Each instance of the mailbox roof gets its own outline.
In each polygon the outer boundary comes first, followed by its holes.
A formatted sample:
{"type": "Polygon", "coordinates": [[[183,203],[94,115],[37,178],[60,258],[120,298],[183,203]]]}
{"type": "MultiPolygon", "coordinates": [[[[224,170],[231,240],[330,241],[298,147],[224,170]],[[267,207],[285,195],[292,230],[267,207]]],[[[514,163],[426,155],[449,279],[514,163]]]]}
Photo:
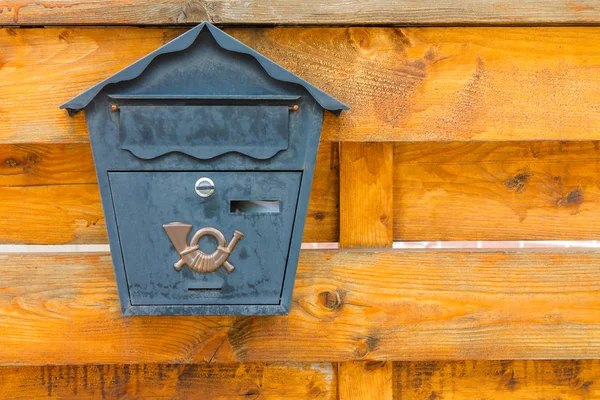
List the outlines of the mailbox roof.
{"type": "Polygon", "coordinates": [[[108,78],[104,80],[60,106],[61,110],[66,108],[71,116],[86,107],[101,90],[107,85],[134,79],[141,75],[148,66],[158,55],[183,51],[192,45],[197,37],[204,28],[208,29],[218,45],[227,50],[250,55],[256,59],[268,75],[277,80],[298,84],[304,87],[315,100],[325,109],[337,113],[349,109],[349,107],[326,93],[252,49],[208,22],[203,22],[197,26],[108,78]]]}

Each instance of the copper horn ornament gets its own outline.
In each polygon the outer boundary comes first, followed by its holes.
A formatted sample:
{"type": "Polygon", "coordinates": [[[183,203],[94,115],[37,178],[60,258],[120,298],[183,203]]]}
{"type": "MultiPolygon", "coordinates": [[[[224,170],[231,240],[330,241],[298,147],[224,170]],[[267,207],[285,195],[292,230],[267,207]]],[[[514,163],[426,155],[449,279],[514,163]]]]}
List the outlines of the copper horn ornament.
{"type": "Polygon", "coordinates": [[[193,225],[179,222],[174,222],[162,226],[163,227],[173,245],[181,257],[179,261],[174,264],[174,268],[179,272],[186,263],[190,269],[197,272],[204,273],[212,272],[223,266],[229,274],[236,268],[227,260],[230,254],[234,249],[238,241],[244,237],[243,233],[237,230],[234,231],[232,240],[227,244],[225,237],[218,229],[211,227],[206,227],[199,230],[194,234],[189,244],[187,242],[187,238],[193,225]],[[198,242],[205,235],[211,235],[217,240],[218,246],[216,250],[211,254],[207,254],[199,250],[198,242]]]}

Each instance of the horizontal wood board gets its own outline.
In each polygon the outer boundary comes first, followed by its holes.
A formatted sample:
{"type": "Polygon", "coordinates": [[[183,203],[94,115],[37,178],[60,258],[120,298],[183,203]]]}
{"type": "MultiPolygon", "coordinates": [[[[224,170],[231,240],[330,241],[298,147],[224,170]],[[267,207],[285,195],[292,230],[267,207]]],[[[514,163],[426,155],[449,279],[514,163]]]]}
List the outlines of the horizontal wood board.
{"type": "Polygon", "coordinates": [[[173,363],[285,361],[413,360],[586,358],[600,358],[600,324],[598,320],[600,281],[597,277],[600,254],[592,252],[483,252],[347,251],[302,251],[290,315],[278,317],[123,317],[120,312],[110,258],[107,254],[0,255],[3,278],[0,283],[0,364],[20,365],[143,363],[173,363]]]}
{"type": "Polygon", "coordinates": [[[498,361],[402,362],[395,364],[394,398],[405,400],[427,399],[470,400],[535,400],[550,399],[571,400],[594,399],[600,397],[600,360],[558,360],[548,361],[544,360],[510,361],[498,361]]]}
{"type": "Polygon", "coordinates": [[[505,361],[439,361],[383,363],[377,361],[342,363],[337,368],[337,363],[268,363],[171,365],[159,364],[58,366],[16,366],[0,367],[0,393],[4,399],[39,398],[138,398],[142,397],[224,399],[236,398],[297,399],[386,399],[407,400],[418,399],[509,400],[513,399],[526,400],[555,399],[569,400],[598,398],[599,360],[545,360],[505,361]],[[377,380],[383,371],[393,379],[377,380]]]}
{"type": "MultiPolygon", "coordinates": [[[[0,232],[0,243],[21,244],[100,244],[107,243],[106,229],[90,146],[86,143],[76,144],[18,144],[0,145],[0,232]]],[[[319,150],[303,240],[307,242],[334,242],[338,240],[339,222],[338,201],[339,197],[338,158],[337,143],[322,142],[319,150]]]]}
{"type": "MultiPolygon", "coordinates": [[[[393,28],[389,27],[313,28],[232,28],[225,31],[349,105],[352,109],[338,117],[326,112],[322,137],[326,141],[492,141],[525,140],[598,140],[600,134],[600,27],[489,28],[393,28]]],[[[0,29],[0,143],[84,143],[89,141],[83,112],[71,119],[58,106],[98,82],[108,77],[184,32],[182,28],[103,28],[0,29]]]]}
{"type": "Polygon", "coordinates": [[[489,143],[398,143],[394,149],[394,239],[399,240],[593,240],[600,238],[598,218],[600,214],[600,142],[517,142],[489,143]]]}
{"type": "Polygon", "coordinates": [[[600,22],[600,7],[595,0],[568,1],[564,0],[505,0],[499,1],[483,0],[436,1],[428,0],[415,2],[407,0],[394,1],[384,0],[331,2],[311,0],[300,2],[292,2],[284,0],[261,0],[252,2],[213,0],[193,2],[177,0],[164,0],[116,2],[107,0],[87,1],[64,0],[23,2],[18,0],[7,0],[0,3],[0,25],[47,25],[58,24],[79,25],[83,24],[106,25],[110,24],[131,25],[157,25],[189,24],[205,21],[222,24],[306,24],[310,25],[329,24],[358,25],[375,24],[425,25],[452,24],[595,24],[600,22]]]}
{"type": "MultiPolygon", "coordinates": [[[[374,237],[385,238],[393,224],[393,240],[594,240],[600,237],[600,227],[596,217],[600,212],[600,142],[553,142],[453,143],[397,143],[393,145],[393,165],[386,164],[386,171],[393,171],[393,213],[380,213],[375,218],[380,230],[374,237]]],[[[104,221],[89,144],[41,144],[3,144],[0,148],[0,243],[55,244],[107,243],[104,221]]],[[[319,150],[303,242],[336,242],[339,238],[339,156],[337,143],[322,142],[319,150]]],[[[359,219],[348,216],[349,234],[355,235],[352,227],[359,219]]],[[[374,186],[367,184],[364,189],[351,190],[351,197],[374,186]]],[[[370,166],[358,157],[366,175],[370,166]]],[[[349,172],[349,180],[357,174],[349,172]]]]}
{"type": "Polygon", "coordinates": [[[0,367],[0,396],[4,399],[46,398],[65,399],[142,399],[149,398],[172,399],[200,399],[204,400],[241,398],[248,399],[312,399],[335,400],[337,396],[337,365],[333,363],[314,363],[308,364],[291,363],[287,364],[230,364],[168,365],[159,364],[58,366],[26,367],[20,366],[0,367]]]}

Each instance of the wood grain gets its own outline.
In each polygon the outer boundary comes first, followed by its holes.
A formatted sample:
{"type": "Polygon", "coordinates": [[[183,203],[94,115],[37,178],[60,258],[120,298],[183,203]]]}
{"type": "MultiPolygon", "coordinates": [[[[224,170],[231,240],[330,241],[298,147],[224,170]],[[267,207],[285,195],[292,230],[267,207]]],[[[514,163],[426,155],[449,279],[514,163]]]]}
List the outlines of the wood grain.
{"type": "Polygon", "coordinates": [[[210,0],[193,2],[177,0],[158,0],[148,1],[134,0],[126,2],[103,0],[92,2],[70,0],[38,1],[23,2],[19,0],[5,0],[0,5],[0,25],[39,25],[66,24],[71,25],[86,24],[163,25],[199,23],[206,20],[222,24],[307,24],[311,25],[324,24],[363,25],[380,24],[411,25],[452,24],[590,24],[600,22],[598,2],[591,0],[568,1],[564,0],[529,0],[525,1],[509,0],[495,1],[485,0],[435,1],[429,0],[416,2],[407,0],[396,1],[374,0],[367,3],[356,0],[349,0],[342,3],[311,0],[300,2],[292,2],[281,0],[243,2],[239,1],[210,0]]]}
{"type": "Polygon", "coordinates": [[[0,187],[22,187],[35,186],[97,184],[91,149],[89,143],[73,144],[55,144],[31,143],[29,144],[0,144],[0,187]]]}
{"type": "Polygon", "coordinates": [[[508,142],[504,143],[414,143],[396,144],[394,152],[394,239],[399,240],[591,240],[598,238],[598,216],[600,212],[600,142],[508,142]]]}
{"type": "Polygon", "coordinates": [[[106,231],[91,152],[89,144],[18,144],[0,145],[0,224],[0,243],[54,244],[107,243],[106,231]]]}
{"type": "Polygon", "coordinates": [[[600,282],[597,278],[600,252],[483,252],[347,251],[304,251],[301,255],[290,315],[278,317],[121,317],[110,259],[106,254],[72,255],[0,255],[0,364],[27,364],[198,363],[210,361],[216,363],[278,361],[424,360],[562,358],[599,358],[600,352],[598,310],[600,306],[600,282]]]}
{"type": "Polygon", "coordinates": [[[337,242],[339,237],[339,147],[337,143],[325,142],[321,142],[318,149],[316,164],[308,207],[307,217],[304,230],[303,242],[337,242]]]}
{"type": "MultiPolygon", "coordinates": [[[[392,207],[393,203],[393,143],[368,143],[342,142],[340,146],[340,248],[365,247],[391,247],[393,239],[392,223],[393,219],[392,207]]],[[[393,392],[393,367],[391,363],[377,362],[339,362],[338,373],[339,400],[391,400],[393,392]]],[[[334,305],[341,299],[338,293],[326,291],[324,303],[334,305]]]]}
{"type": "Polygon", "coordinates": [[[392,362],[374,361],[361,362],[357,361],[353,362],[343,362],[339,364],[338,370],[339,378],[338,382],[339,388],[339,400],[392,400],[394,397],[394,388],[392,383],[392,379],[394,372],[394,366],[392,362]]]}
{"type": "Polygon", "coordinates": [[[531,400],[554,399],[568,400],[579,399],[594,399],[600,397],[600,388],[598,384],[600,377],[600,362],[596,360],[562,360],[550,361],[531,360],[527,361],[463,361],[441,362],[432,361],[424,362],[401,362],[395,364],[396,385],[395,394],[397,399],[408,400],[424,399],[499,400],[531,400]]]}
{"type": "MultiPolygon", "coordinates": [[[[326,113],[323,129],[323,141],[495,141],[518,140],[598,140],[600,136],[600,27],[506,28],[372,28],[246,28],[226,29],[230,34],[349,105],[352,109],[338,117],[326,113]]],[[[69,118],[58,106],[77,94],[128,65],[182,33],[183,29],[131,28],[67,28],[21,29],[0,29],[0,143],[82,143],[88,141],[84,114],[69,118]]]]}
{"type": "Polygon", "coordinates": [[[34,186],[16,187],[0,187],[0,243],[23,244],[82,244],[107,243],[106,230],[97,184],[77,184],[69,185],[34,186]]]}
{"type": "MultiPolygon", "coordinates": [[[[124,365],[46,366],[18,366],[0,367],[0,392],[3,399],[32,398],[144,398],[148,397],[216,399],[238,397],[318,399],[336,399],[336,365],[329,363],[254,364],[165,365],[161,364],[124,365]]],[[[528,361],[452,361],[398,362],[393,365],[395,380],[393,399],[452,399],[477,400],[483,398],[492,400],[591,399],[599,397],[597,385],[600,373],[600,362],[596,360],[532,360],[528,361]]],[[[355,375],[354,387],[359,391],[362,378],[370,377],[370,371],[383,365],[392,367],[392,363],[370,362],[348,362],[346,366],[363,367],[363,373],[355,375]]],[[[339,393],[340,400],[347,398],[343,393],[339,393]]]]}
{"type": "Polygon", "coordinates": [[[355,247],[391,247],[393,239],[393,143],[370,143],[342,142],[340,148],[340,247],[344,248],[355,247]]]}
{"type": "MultiPolygon", "coordinates": [[[[0,231],[0,243],[24,244],[86,244],[107,243],[106,230],[90,147],[88,143],[74,144],[40,144],[0,144],[0,231]]],[[[338,202],[339,194],[338,157],[337,145],[325,141],[320,146],[309,205],[303,241],[308,242],[334,242],[338,240],[339,221],[338,202]]]]}
{"type": "Polygon", "coordinates": [[[4,399],[44,398],[61,399],[122,399],[129,398],[142,399],[149,398],[172,399],[200,399],[204,400],[241,398],[254,399],[336,399],[336,366],[329,363],[318,363],[308,364],[293,363],[289,364],[242,364],[164,365],[160,364],[124,365],[49,366],[33,367],[14,366],[8,367],[0,367],[0,396],[4,399]]]}
{"type": "MultiPolygon", "coordinates": [[[[600,207],[600,148],[597,142],[506,142],[500,143],[404,143],[394,145],[394,168],[393,238],[399,240],[593,240],[600,236],[600,226],[596,220],[600,207]]],[[[0,204],[0,243],[58,244],[73,243],[107,243],[104,223],[89,144],[14,144],[0,146],[0,190],[3,200],[0,204]]],[[[336,242],[339,236],[339,176],[337,143],[322,142],[320,147],[304,236],[304,242],[336,242]]],[[[363,217],[383,226],[378,218],[370,214],[363,217]]],[[[359,184],[350,177],[350,184],[359,184]]]]}

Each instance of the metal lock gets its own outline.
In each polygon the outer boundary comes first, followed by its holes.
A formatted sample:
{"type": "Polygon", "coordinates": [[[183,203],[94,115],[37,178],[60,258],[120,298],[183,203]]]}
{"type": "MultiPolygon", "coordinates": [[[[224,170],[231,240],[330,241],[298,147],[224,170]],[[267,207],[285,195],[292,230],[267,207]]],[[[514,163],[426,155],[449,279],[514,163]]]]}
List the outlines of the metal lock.
{"type": "Polygon", "coordinates": [[[203,178],[198,179],[195,184],[195,190],[198,195],[203,198],[206,198],[211,196],[214,192],[215,188],[214,183],[211,179],[206,177],[201,177],[203,178]]]}

